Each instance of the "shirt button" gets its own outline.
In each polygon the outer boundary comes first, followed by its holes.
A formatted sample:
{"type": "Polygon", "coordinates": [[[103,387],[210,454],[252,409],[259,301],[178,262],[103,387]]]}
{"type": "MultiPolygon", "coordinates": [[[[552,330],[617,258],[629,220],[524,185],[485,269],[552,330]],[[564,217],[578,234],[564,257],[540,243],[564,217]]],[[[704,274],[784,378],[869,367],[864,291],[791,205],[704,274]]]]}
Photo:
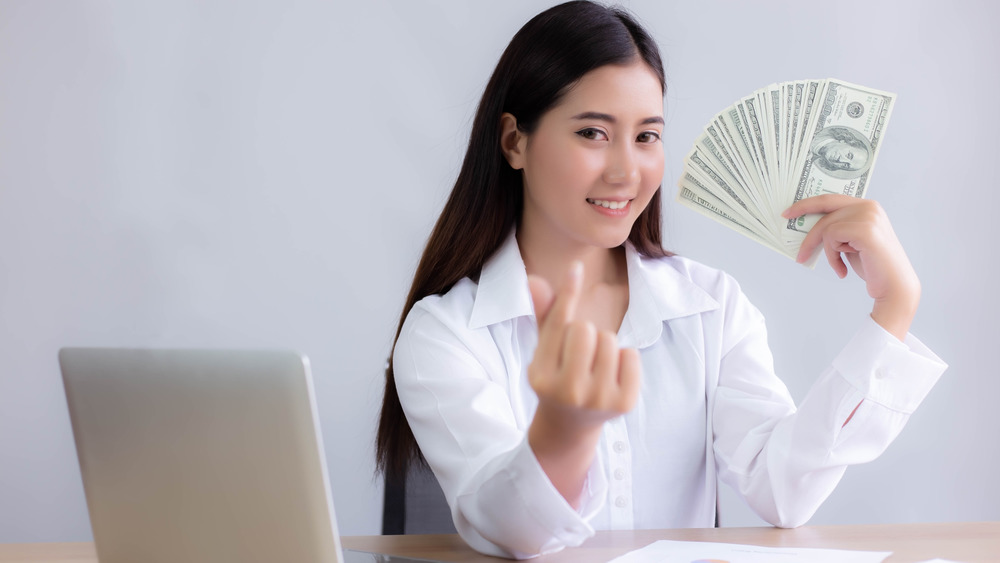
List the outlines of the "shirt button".
{"type": "Polygon", "coordinates": [[[618,496],[615,501],[615,505],[619,508],[623,508],[627,506],[627,499],[623,496],[618,496]]]}
{"type": "Polygon", "coordinates": [[[626,449],[626,445],[623,441],[619,440],[614,443],[613,448],[616,453],[623,453],[626,449]]]}
{"type": "Polygon", "coordinates": [[[624,479],[625,475],[625,471],[623,469],[619,468],[614,471],[614,477],[616,480],[620,480],[624,479]]]}

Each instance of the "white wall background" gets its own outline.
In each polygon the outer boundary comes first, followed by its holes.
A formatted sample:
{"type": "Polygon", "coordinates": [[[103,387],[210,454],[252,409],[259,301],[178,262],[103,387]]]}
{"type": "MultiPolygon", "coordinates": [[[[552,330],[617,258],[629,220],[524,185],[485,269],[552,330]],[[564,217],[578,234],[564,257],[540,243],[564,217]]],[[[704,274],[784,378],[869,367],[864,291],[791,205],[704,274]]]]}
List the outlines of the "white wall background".
{"type": "MultiPolygon", "coordinates": [[[[379,532],[381,487],[373,476],[372,441],[381,388],[381,369],[418,254],[457,172],[476,102],[496,60],[514,31],[551,1],[377,0],[363,2],[211,1],[128,2],[0,0],[0,542],[86,540],[91,535],[56,358],[60,346],[285,347],[305,351],[312,359],[336,505],[345,535],[379,532]]],[[[683,156],[708,119],[739,96],[774,81],[833,76],[900,94],[870,193],[886,207],[924,284],[924,299],[913,330],[952,366],[900,437],[879,461],[852,469],[811,523],[1000,520],[999,381],[995,361],[999,309],[995,260],[1000,74],[999,5],[986,0],[949,2],[844,0],[833,4],[780,0],[752,2],[634,0],[628,3],[659,39],[668,72],[665,217],[668,247],[734,274],[768,318],[777,367],[798,400],[855,329],[870,305],[859,280],[839,281],[826,266],[811,272],[671,202],[683,156]]],[[[730,495],[724,498],[723,524],[746,525],[760,523],[730,495]]]]}

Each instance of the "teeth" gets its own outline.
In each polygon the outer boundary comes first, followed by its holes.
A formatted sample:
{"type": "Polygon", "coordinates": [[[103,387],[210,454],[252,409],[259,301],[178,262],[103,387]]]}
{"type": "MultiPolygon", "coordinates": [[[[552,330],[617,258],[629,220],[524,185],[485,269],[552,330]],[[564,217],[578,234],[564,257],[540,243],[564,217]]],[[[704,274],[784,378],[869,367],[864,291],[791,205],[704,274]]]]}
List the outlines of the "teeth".
{"type": "Polygon", "coordinates": [[[606,200],[586,199],[589,203],[597,205],[613,210],[621,209],[625,207],[628,203],[628,201],[618,201],[618,202],[606,200]]]}

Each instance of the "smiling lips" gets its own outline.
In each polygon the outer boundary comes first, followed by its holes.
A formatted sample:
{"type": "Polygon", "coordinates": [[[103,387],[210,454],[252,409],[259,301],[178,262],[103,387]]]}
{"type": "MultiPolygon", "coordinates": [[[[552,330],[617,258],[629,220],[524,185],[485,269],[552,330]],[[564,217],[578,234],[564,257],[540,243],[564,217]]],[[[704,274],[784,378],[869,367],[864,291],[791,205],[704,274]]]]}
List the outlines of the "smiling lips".
{"type": "Polygon", "coordinates": [[[596,210],[606,215],[619,216],[626,215],[629,210],[631,200],[616,201],[587,198],[587,202],[598,209],[596,210]]]}

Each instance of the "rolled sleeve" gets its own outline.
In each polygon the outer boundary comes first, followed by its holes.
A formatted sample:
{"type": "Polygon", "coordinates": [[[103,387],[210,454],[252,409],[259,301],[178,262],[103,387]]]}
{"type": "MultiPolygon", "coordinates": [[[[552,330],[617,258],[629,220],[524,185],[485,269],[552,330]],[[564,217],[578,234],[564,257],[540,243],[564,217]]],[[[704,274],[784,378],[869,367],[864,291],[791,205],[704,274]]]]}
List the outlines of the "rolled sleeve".
{"type": "Polygon", "coordinates": [[[898,412],[909,414],[915,411],[948,366],[912,334],[908,334],[905,341],[901,342],[873,320],[869,318],[834,361],[833,366],[845,379],[867,399],[898,412]]]}
{"type": "Polygon", "coordinates": [[[596,460],[589,472],[581,510],[574,510],[549,480],[527,443],[526,429],[518,426],[504,382],[507,375],[486,331],[455,330],[451,319],[418,304],[407,318],[396,345],[393,359],[397,390],[409,424],[423,454],[439,482],[451,508],[457,531],[470,546],[484,554],[522,559],[556,551],[568,546],[578,545],[595,533],[587,520],[599,511],[608,486],[596,460]]]}
{"type": "MultiPolygon", "coordinates": [[[[791,528],[805,523],[832,492],[848,466],[870,461],[883,454],[948,366],[911,334],[902,343],[869,317],[827,369],[818,378],[797,410],[793,407],[770,364],[762,319],[749,324],[735,321],[754,319],[754,315],[730,313],[731,326],[740,337],[722,362],[715,407],[715,446],[720,476],[739,491],[758,515],[774,525],[791,528]]],[[[735,311],[753,311],[743,298],[731,303],[735,311]]]]}
{"type": "Polygon", "coordinates": [[[468,519],[474,519],[480,522],[489,521],[489,525],[468,531],[470,535],[479,534],[496,546],[505,546],[503,555],[523,559],[558,551],[568,546],[577,546],[595,533],[587,520],[601,508],[601,500],[606,494],[607,485],[603,478],[595,479],[601,472],[592,468],[588,475],[580,511],[574,510],[553,485],[538,462],[526,440],[497,464],[500,468],[482,481],[481,485],[459,495],[457,502],[459,513],[468,519]]]}

